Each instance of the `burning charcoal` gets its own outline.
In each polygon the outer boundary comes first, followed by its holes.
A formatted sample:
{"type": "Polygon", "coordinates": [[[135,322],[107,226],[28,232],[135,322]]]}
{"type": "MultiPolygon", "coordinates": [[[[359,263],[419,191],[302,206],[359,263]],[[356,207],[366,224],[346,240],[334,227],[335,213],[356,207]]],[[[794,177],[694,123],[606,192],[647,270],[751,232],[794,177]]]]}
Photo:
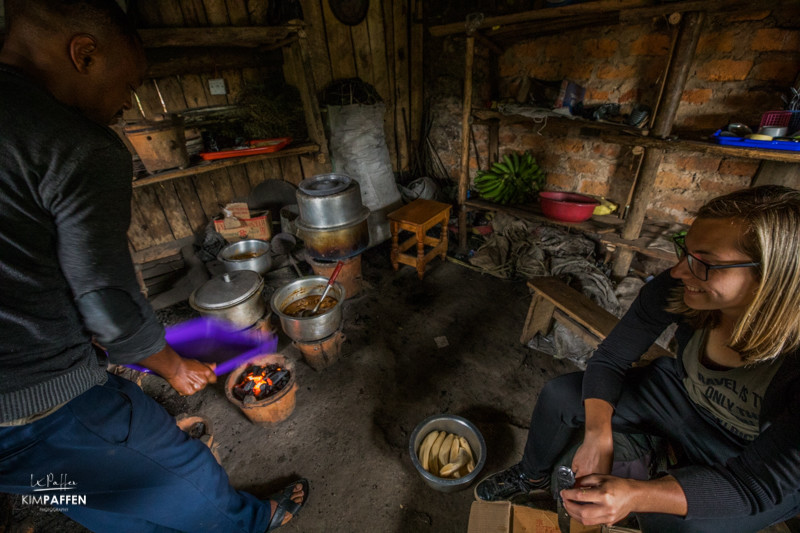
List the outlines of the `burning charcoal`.
{"type": "Polygon", "coordinates": [[[255,397],[251,394],[249,394],[245,396],[243,400],[242,399],[243,404],[248,405],[256,402],[257,401],[255,397]]]}
{"type": "Polygon", "coordinates": [[[254,389],[255,385],[255,381],[249,380],[243,385],[242,389],[245,394],[249,393],[254,389]]]}
{"type": "Polygon", "coordinates": [[[274,372],[267,375],[267,379],[269,379],[272,383],[272,388],[276,387],[279,382],[288,374],[288,370],[281,370],[274,372]]]}
{"type": "Polygon", "coordinates": [[[243,392],[241,385],[237,385],[233,387],[233,391],[232,391],[234,395],[238,400],[242,401],[246,395],[247,394],[243,392]]]}

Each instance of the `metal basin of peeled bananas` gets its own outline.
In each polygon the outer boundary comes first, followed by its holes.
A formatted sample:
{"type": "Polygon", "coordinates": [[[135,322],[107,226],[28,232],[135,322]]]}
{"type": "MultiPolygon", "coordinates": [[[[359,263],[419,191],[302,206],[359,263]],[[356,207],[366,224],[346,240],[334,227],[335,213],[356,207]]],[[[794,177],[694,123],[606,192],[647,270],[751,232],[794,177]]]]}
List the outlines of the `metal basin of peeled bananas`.
{"type": "Polygon", "coordinates": [[[438,477],[456,479],[466,475],[475,469],[475,459],[469,444],[465,438],[456,434],[433,430],[425,437],[420,445],[418,456],[420,463],[425,470],[438,477]]]}

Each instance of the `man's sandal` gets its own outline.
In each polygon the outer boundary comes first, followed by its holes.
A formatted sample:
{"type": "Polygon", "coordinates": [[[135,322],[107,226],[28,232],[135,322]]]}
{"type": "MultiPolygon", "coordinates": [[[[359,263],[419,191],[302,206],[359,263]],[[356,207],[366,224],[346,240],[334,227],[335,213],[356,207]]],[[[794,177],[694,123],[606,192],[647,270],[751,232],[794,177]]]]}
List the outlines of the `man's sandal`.
{"type": "Polygon", "coordinates": [[[308,500],[309,492],[309,481],[303,478],[293,482],[281,491],[270,496],[269,500],[277,502],[277,506],[271,518],[265,533],[272,531],[278,528],[282,525],[286,513],[290,513],[293,519],[297,516],[301,508],[305,505],[308,500]],[[298,504],[290,498],[295,493],[295,488],[298,484],[302,485],[303,495],[303,500],[298,504]]]}

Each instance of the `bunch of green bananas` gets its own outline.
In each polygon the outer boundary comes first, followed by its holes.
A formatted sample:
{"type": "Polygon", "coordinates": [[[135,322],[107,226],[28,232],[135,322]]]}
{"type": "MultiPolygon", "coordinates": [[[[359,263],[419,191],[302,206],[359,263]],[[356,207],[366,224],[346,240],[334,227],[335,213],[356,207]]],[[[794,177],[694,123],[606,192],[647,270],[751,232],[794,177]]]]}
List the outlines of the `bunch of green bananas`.
{"type": "Polygon", "coordinates": [[[529,200],[541,189],[545,182],[545,175],[530,152],[524,152],[523,154],[513,153],[504,155],[501,161],[495,162],[488,171],[479,171],[474,181],[474,188],[483,199],[503,204],[523,203],[529,200]]]}

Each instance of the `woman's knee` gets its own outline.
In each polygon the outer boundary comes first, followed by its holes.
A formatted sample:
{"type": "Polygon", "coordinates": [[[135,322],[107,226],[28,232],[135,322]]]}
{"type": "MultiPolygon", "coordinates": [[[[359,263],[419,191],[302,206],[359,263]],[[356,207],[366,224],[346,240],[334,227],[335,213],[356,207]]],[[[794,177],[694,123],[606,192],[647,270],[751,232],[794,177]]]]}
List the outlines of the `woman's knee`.
{"type": "Polygon", "coordinates": [[[568,409],[577,405],[579,408],[582,404],[582,388],[583,372],[576,372],[556,377],[545,384],[537,400],[537,405],[541,403],[548,406],[558,406],[563,409],[568,409]]]}

